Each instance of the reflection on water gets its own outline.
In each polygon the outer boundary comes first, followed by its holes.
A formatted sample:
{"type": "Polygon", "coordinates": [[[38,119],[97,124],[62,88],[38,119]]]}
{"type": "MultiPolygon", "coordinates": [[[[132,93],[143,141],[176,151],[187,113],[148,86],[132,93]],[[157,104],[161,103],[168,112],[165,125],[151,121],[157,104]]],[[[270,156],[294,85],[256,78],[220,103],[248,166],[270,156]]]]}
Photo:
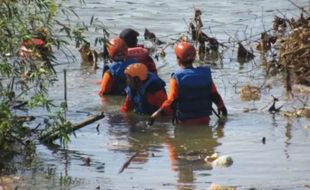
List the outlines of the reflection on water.
{"type": "Polygon", "coordinates": [[[199,126],[195,126],[191,127],[185,126],[187,127],[179,127],[175,128],[174,132],[173,137],[168,137],[165,142],[167,144],[169,157],[171,164],[171,169],[177,172],[177,177],[178,189],[186,189],[193,184],[195,184],[196,178],[195,171],[212,170],[212,166],[208,165],[204,160],[206,156],[210,156],[214,153],[216,148],[219,144],[217,141],[218,139],[214,137],[214,135],[211,127],[199,126]]]}
{"type": "MultiPolygon", "coordinates": [[[[306,189],[309,184],[310,172],[309,166],[310,158],[307,154],[310,150],[310,131],[304,127],[309,125],[309,119],[304,119],[288,121],[279,114],[271,114],[264,108],[272,101],[271,96],[283,97],[284,91],[281,77],[271,78],[266,81],[273,87],[263,93],[260,101],[255,102],[256,111],[244,113],[244,108],[253,107],[252,102],[241,102],[238,92],[240,86],[249,83],[260,86],[265,82],[264,78],[266,71],[260,67],[258,54],[253,62],[239,65],[234,51],[225,51],[211,67],[214,81],[228,108],[229,118],[224,127],[176,127],[172,125],[169,118],[159,118],[152,127],[145,126],[146,116],[118,113],[123,96],[99,98],[97,94],[102,71],[80,66],[80,60],[71,64],[57,67],[60,80],[51,91],[50,98],[54,98],[59,102],[63,101],[63,69],[67,69],[68,83],[68,100],[69,110],[67,117],[74,122],[84,119],[88,114],[103,110],[107,116],[102,120],[78,130],[66,150],[38,145],[38,159],[29,166],[15,167],[22,168],[11,172],[25,177],[25,189],[155,189],[206,189],[213,183],[235,186],[245,189],[253,188],[262,189],[306,189]],[[228,168],[212,168],[203,161],[205,157],[216,152],[222,155],[230,155],[235,163],[228,168]],[[122,173],[117,174],[125,162],[137,152],[139,153],[122,173]],[[261,143],[264,136],[267,143],[261,143]]],[[[155,32],[159,39],[168,42],[174,42],[187,28],[183,18],[188,22],[193,16],[195,6],[203,11],[202,17],[206,33],[222,42],[253,36],[263,31],[262,22],[267,29],[273,18],[279,11],[287,15],[299,15],[299,10],[287,1],[276,0],[244,1],[235,0],[221,1],[214,0],[204,1],[166,0],[108,1],[86,0],[86,6],[82,7],[75,1],[65,1],[80,15],[81,19],[88,22],[93,14],[112,31],[111,36],[128,27],[132,27],[140,31],[139,42],[144,43],[142,34],[145,27],[155,32]]],[[[166,57],[157,61],[160,77],[169,82],[170,74],[177,69],[173,47],[165,49],[166,57]]],[[[88,37],[91,42],[97,34],[89,33],[88,37]]],[[[300,5],[306,5],[309,0],[299,0],[300,5]]],[[[72,50],[79,59],[77,50],[72,46],[72,50]]],[[[211,123],[215,123],[216,117],[212,116],[211,123]]]]}

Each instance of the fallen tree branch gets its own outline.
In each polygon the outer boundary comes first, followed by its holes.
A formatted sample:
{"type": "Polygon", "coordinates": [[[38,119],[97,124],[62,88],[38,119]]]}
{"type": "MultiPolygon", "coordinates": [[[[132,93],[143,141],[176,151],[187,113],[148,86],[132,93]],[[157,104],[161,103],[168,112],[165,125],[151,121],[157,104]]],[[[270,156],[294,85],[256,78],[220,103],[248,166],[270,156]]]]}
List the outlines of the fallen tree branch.
{"type": "MultiPolygon", "coordinates": [[[[73,125],[71,129],[67,132],[68,134],[73,132],[88,125],[105,117],[103,113],[102,111],[102,113],[92,116],[89,117],[82,121],[78,123],[73,125]]],[[[54,131],[41,135],[39,138],[39,140],[44,143],[50,143],[55,140],[59,138],[60,138],[59,130],[55,131],[54,131]]]]}

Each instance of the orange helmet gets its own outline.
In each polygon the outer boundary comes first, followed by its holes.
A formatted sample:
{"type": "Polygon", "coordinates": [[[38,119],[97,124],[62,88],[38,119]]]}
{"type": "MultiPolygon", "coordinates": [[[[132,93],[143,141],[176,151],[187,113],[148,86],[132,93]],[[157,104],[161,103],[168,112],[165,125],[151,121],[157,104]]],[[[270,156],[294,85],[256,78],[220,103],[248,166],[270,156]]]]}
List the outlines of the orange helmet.
{"type": "Polygon", "coordinates": [[[175,48],[175,53],[178,58],[183,62],[192,61],[195,59],[196,55],[196,51],[194,47],[191,43],[187,42],[181,42],[177,44],[175,48]]]}
{"type": "Polygon", "coordinates": [[[141,80],[143,81],[147,79],[148,71],[147,67],[144,64],[140,63],[134,63],[136,64],[132,64],[128,66],[125,70],[125,74],[126,74],[132,77],[137,77],[141,80]]]}
{"type": "Polygon", "coordinates": [[[110,40],[107,46],[108,53],[110,58],[113,59],[117,56],[122,57],[124,57],[123,58],[127,56],[127,52],[128,48],[127,44],[120,38],[118,37],[111,40],[110,40]]]}

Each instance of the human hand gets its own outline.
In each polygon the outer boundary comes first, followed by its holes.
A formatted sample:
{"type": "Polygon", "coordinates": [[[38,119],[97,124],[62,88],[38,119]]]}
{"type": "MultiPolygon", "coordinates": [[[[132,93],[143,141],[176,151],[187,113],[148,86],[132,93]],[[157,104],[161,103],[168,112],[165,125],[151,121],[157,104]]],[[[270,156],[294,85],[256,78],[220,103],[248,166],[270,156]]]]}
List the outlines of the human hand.
{"type": "Polygon", "coordinates": [[[218,114],[223,116],[226,117],[227,117],[228,113],[227,114],[227,110],[225,106],[224,106],[220,108],[218,108],[218,114]]]}
{"type": "Polygon", "coordinates": [[[151,117],[150,117],[147,122],[147,126],[152,126],[154,124],[155,120],[155,118],[151,117]]]}
{"type": "Polygon", "coordinates": [[[101,89],[98,93],[99,96],[102,97],[103,97],[103,93],[101,89]]]}

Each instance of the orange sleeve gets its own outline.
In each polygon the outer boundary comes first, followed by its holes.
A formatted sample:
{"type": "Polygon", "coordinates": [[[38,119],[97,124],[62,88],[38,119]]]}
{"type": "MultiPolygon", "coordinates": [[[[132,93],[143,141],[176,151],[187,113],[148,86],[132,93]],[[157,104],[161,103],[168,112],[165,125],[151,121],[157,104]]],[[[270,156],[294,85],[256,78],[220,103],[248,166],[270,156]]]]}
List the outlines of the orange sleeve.
{"type": "Polygon", "coordinates": [[[168,95],[167,100],[165,100],[161,106],[161,109],[165,111],[166,112],[170,110],[171,109],[171,105],[174,101],[175,100],[178,98],[179,90],[178,92],[178,87],[176,79],[173,78],[171,79],[170,80],[169,92],[168,95]]]}
{"type": "Polygon", "coordinates": [[[133,105],[131,101],[130,101],[128,96],[126,96],[125,100],[122,105],[121,108],[121,112],[128,112],[133,110],[133,105]]]}
{"type": "Polygon", "coordinates": [[[110,92],[111,90],[112,85],[113,81],[112,77],[110,73],[110,71],[109,73],[108,71],[104,73],[101,83],[101,87],[99,93],[100,97],[101,96],[104,94],[106,94],[110,92]]]}

